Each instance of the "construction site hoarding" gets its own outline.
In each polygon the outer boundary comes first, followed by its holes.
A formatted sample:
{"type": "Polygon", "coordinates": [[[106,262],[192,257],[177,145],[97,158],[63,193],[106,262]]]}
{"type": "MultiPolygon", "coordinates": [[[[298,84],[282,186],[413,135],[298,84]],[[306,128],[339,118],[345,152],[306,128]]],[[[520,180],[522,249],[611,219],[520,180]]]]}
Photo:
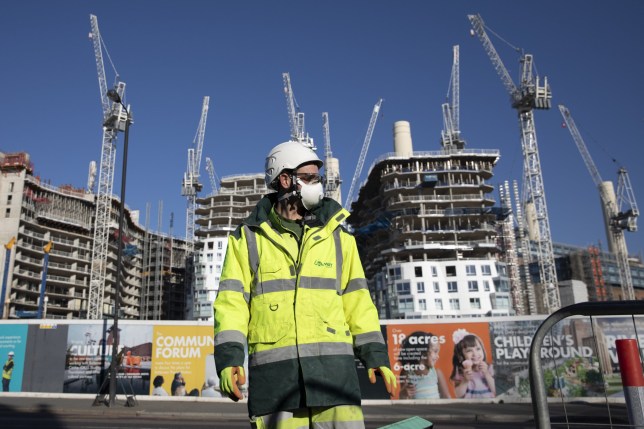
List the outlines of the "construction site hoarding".
{"type": "MultiPolygon", "coordinates": [[[[391,396],[395,400],[415,400],[489,398],[507,401],[529,399],[528,364],[532,339],[543,318],[536,316],[481,319],[391,320],[382,322],[382,332],[387,344],[392,369],[398,380],[398,387],[391,396]]],[[[97,394],[105,391],[115,333],[110,321],[4,321],[0,323],[0,355],[6,365],[9,353],[13,352],[13,364],[8,388],[10,392],[44,392],[97,394]]],[[[175,322],[121,321],[119,325],[118,376],[117,394],[221,397],[214,361],[215,352],[212,325],[206,322],[175,322]]],[[[584,397],[604,396],[623,397],[615,344],[616,339],[636,338],[644,352],[644,317],[622,317],[568,318],[555,325],[540,351],[549,396],[584,397]]],[[[371,385],[367,380],[366,368],[356,359],[364,399],[390,399],[382,384],[371,385]]],[[[247,385],[241,389],[247,395],[247,385]]]]}

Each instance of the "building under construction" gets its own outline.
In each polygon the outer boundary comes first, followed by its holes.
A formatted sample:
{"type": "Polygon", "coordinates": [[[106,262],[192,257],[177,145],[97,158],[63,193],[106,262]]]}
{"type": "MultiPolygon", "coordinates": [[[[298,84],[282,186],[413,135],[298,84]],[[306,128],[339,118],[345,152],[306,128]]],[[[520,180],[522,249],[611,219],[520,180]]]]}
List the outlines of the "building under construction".
{"type": "Polygon", "coordinates": [[[196,224],[195,234],[200,242],[200,251],[196,254],[195,267],[194,302],[193,315],[195,320],[207,320],[213,318],[212,305],[219,287],[219,281],[227,244],[227,237],[251,212],[264,194],[268,192],[264,179],[264,173],[251,173],[227,176],[222,178],[218,188],[211,195],[197,199],[196,224]]]}
{"type": "MultiPolygon", "coordinates": [[[[0,154],[0,194],[4,216],[0,221],[0,240],[6,244],[2,272],[4,297],[3,318],[33,318],[38,314],[42,287],[44,282],[44,317],[58,319],[87,318],[93,244],[93,236],[96,194],[68,185],[54,187],[33,175],[33,166],[27,153],[0,154]],[[46,258],[48,262],[45,280],[43,276],[46,258]]],[[[176,295],[185,296],[184,271],[185,241],[150,231],[139,224],[139,212],[126,207],[124,232],[121,237],[118,231],[119,200],[113,196],[112,202],[106,276],[101,310],[104,316],[112,316],[116,289],[117,242],[122,241],[123,279],[121,285],[120,317],[132,319],[184,319],[185,310],[176,295]]]]}
{"type": "Polygon", "coordinates": [[[374,162],[357,200],[352,204],[352,214],[349,220],[356,234],[367,279],[381,316],[385,318],[413,318],[497,315],[511,313],[510,288],[505,269],[498,262],[497,230],[501,211],[494,207],[493,186],[489,183],[499,156],[499,150],[466,149],[453,146],[431,152],[413,152],[409,122],[399,121],[394,124],[394,152],[382,156],[374,162]]]}
{"type": "MultiPolygon", "coordinates": [[[[494,150],[455,149],[427,152],[413,152],[408,125],[397,123],[394,153],[384,155],[375,161],[355,203],[350,220],[362,252],[361,256],[369,284],[383,318],[455,317],[468,315],[511,314],[513,310],[511,265],[507,260],[508,246],[502,244],[505,211],[494,207],[493,187],[489,184],[499,153],[494,150]]],[[[25,153],[0,154],[0,208],[5,214],[0,220],[0,239],[6,246],[1,268],[5,294],[3,318],[31,318],[37,315],[47,245],[51,243],[45,286],[44,309],[46,318],[87,319],[88,299],[96,194],[69,185],[53,186],[34,175],[29,155],[25,153]]],[[[218,190],[197,200],[196,224],[197,250],[194,266],[186,268],[186,241],[139,223],[139,211],[126,208],[123,241],[124,280],[121,286],[121,317],[148,320],[211,319],[228,237],[267,191],[262,172],[223,177],[218,190]]],[[[617,264],[613,254],[596,249],[554,244],[563,305],[586,300],[595,301],[622,299],[617,264]]],[[[105,317],[112,315],[116,284],[119,200],[113,196],[103,310],[105,317]]],[[[644,299],[644,264],[632,257],[629,261],[636,299],[644,299]]],[[[538,277],[538,266],[533,263],[527,271],[534,282],[538,277]]]]}

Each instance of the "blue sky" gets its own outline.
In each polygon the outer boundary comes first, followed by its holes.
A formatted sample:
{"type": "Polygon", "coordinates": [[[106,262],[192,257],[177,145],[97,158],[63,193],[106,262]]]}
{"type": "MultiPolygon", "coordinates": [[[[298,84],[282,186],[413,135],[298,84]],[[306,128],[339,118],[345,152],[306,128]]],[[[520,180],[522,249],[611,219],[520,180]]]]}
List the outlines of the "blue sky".
{"type": "MultiPolygon", "coordinates": [[[[410,120],[415,151],[438,150],[442,125],[441,106],[448,92],[453,45],[460,45],[461,129],[469,148],[499,149],[502,153],[492,183],[522,178],[522,161],[518,120],[505,91],[478,39],[469,35],[468,13],[480,13],[488,26],[509,42],[534,55],[538,72],[550,80],[555,108],[534,113],[553,241],[586,246],[606,242],[598,193],[556,106],[561,103],[569,107],[603,179],[616,181],[618,164],[628,168],[636,197],[644,204],[644,174],[640,167],[644,154],[644,112],[640,106],[644,90],[644,60],[642,55],[644,2],[632,0],[609,2],[576,0],[531,2],[511,0],[487,1],[254,1],[84,0],[50,1],[27,0],[5,3],[0,14],[0,77],[2,85],[0,152],[29,151],[37,174],[57,185],[86,186],[89,162],[100,158],[102,134],[98,82],[92,44],[88,38],[90,13],[98,15],[100,31],[127,91],[135,122],[130,131],[126,203],[139,211],[144,224],[146,203],[151,204],[150,227],[157,229],[159,201],[163,202],[161,230],[167,232],[171,211],[175,218],[173,234],[185,237],[185,200],[180,194],[181,180],[200,116],[203,96],[211,96],[203,156],[212,158],[218,176],[261,171],[267,150],[288,138],[289,127],[281,73],[289,71],[297,101],[306,115],[307,128],[323,156],[321,113],[329,111],[332,151],[340,161],[345,196],[349,189],[374,104],[382,97],[384,102],[367,156],[361,181],[376,157],[393,150],[392,127],[396,120],[410,120]]],[[[512,77],[518,80],[518,55],[501,40],[492,39],[512,77]]],[[[626,234],[630,254],[644,252],[642,232],[626,234]]],[[[114,189],[120,190],[122,136],[119,140],[114,189]]],[[[210,189],[203,161],[201,173],[206,191],[210,189]]],[[[106,58],[108,85],[115,76],[106,58]]]]}

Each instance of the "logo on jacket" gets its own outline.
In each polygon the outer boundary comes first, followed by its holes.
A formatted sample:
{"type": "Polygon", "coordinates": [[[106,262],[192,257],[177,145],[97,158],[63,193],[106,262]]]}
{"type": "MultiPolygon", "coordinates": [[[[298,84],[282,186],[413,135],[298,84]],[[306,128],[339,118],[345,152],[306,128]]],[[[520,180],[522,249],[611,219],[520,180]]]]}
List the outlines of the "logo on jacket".
{"type": "Polygon", "coordinates": [[[333,268],[333,263],[329,262],[323,262],[319,260],[315,260],[314,265],[319,267],[328,268],[333,268]]]}

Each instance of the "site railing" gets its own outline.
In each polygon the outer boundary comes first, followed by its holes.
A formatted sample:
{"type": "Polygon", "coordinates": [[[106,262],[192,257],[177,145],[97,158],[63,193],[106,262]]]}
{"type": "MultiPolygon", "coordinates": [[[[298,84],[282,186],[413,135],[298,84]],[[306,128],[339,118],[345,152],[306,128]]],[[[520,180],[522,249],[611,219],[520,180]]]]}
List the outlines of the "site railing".
{"type": "MultiPolygon", "coordinates": [[[[531,343],[529,359],[529,377],[535,427],[539,429],[551,429],[544,373],[544,369],[541,362],[541,350],[544,339],[555,325],[563,319],[573,316],[605,316],[644,315],[644,305],[643,301],[632,300],[632,301],[597,302],[588,302],[575,304],[559,309],[543,321],[537,330],[531,343]]],[[[641,350],[642,345],[638,343],[638,349],[641,350]]]]}

